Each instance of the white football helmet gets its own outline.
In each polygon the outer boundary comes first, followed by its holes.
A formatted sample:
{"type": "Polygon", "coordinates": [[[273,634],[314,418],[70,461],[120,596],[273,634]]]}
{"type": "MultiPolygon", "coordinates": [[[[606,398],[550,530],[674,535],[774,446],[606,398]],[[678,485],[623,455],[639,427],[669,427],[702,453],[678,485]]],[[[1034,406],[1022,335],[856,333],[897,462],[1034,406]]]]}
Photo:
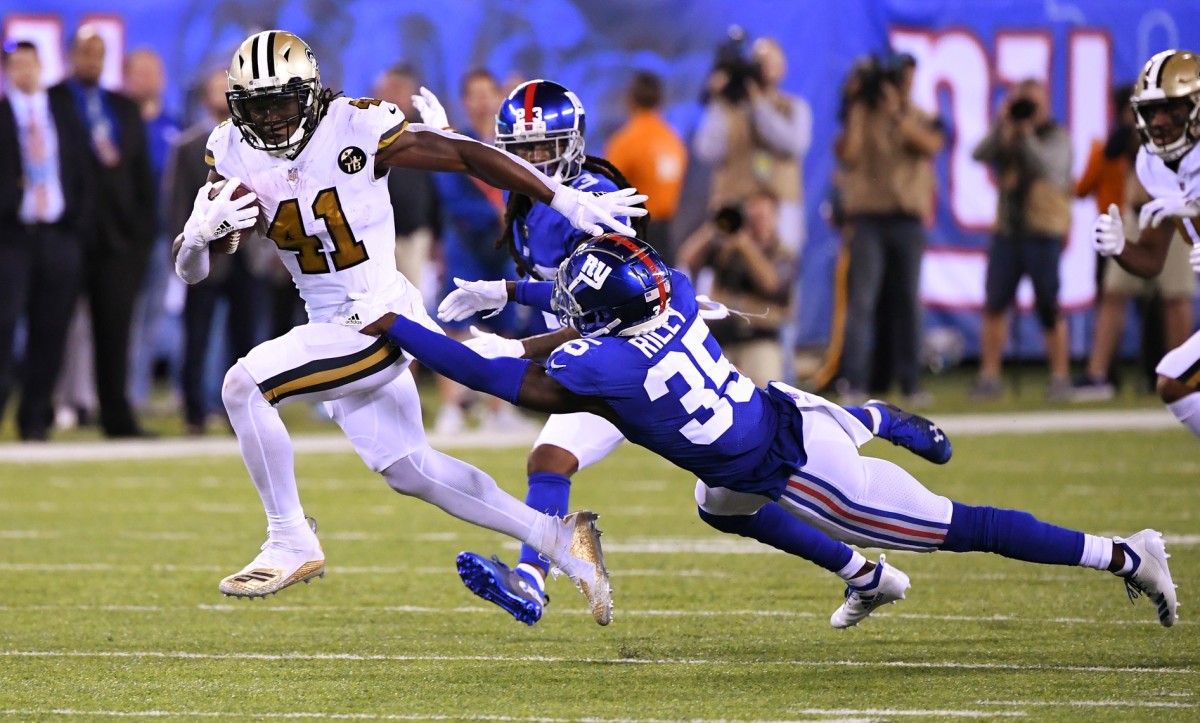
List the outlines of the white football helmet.
{"type": "Polygon", "coordinates": [[[241,131],[249,146],[277,155],[294,157],[314,131],[323,113],[322,89],[318,65],[310,47],[297,36],[287,31],[270,30],[254,34],[241,43],[234,55],[229,69],[227,98],[233,122],[241,131]]]}

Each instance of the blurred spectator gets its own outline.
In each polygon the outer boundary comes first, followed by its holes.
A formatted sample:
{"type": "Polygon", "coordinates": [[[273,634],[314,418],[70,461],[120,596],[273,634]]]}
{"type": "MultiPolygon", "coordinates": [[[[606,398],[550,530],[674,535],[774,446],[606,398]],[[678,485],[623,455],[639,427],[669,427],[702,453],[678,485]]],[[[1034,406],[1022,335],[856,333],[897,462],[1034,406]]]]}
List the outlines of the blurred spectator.
{"type": "MultiPolygon", "coordinates": [[[[428,293],[435,290],[426,287],[426,272],[433,246],[435,231],[439,226],[437,193],[432,173],[421,170],[393,168],[388,171],[388,185],[392,200],[396,238],[396,266],[411,283],[428,293]]],[[[419,91],[420,84],[416,79],[413,69],[407,64],[398,64],[388,69],[376,82],[373,95],[382,100],[396,104],[410,122],[420,122],[420,115],[413,106],[412,96],[419,91]]],[[[434,299],[426,298],[427,304],[434,299]]]]}
{"type": "MultiPolygon", "coordinates": [[[[465,174],[438,173],[434,178],[441,203],[443,255],[442,298],[456,287],[452,279],[479,280],[516,279],[516,268],[506,249],[496,249],[494,241],[501,233],[505,202],[501,191],[465,174]]],[[[475,69],[467,72],[460,82],[460,101],[468,120],[467,127],[456,127],[456,131],[485,143],[492,144],[495,136],[496,113],[504,97],[496,78],[487,70],[475,69]]],[[[437,377],[441,402],[435,426],[436,433],[447,435],[461,431],[465,425],[464,408],[466,388],[444,377],[437,377]]],[[[500,314],[485,321],[444,323],[447,333],[460,340],[469,338],[468,328],[472,323],[493,332],[508,335],[516,331],[515,305],[508,305],[500,314]]],[[[482,424],[487,428],[504,432],[532,426],[508,404],[489,396],[486,402],[489,411],[482,424]]]]}
{"type": "Polygon", "coordinates": [[[21,440],[46,440],[53,420],[51,393],[60,371],[68,327],[82,280],[85,235],[90,232],[92,220],[92,193],[86,133],[69,98],[50,97],[41,84],[41,65],[37,48],[31,42],[6,42],[0,55],[0,65],[9,84],[4,99],[0,101],[0,419],[15,379],[14,331],[20,317],[26,318],[27,339],[20,377],[21,391],[16,427],[21,440]]]}
{"type": "Polygon", "coordinates": [[[919,288],[921,260],[927,239],[922,221],[932,213],[935,184],[932,157],[941,150],[945,138],[939,121],[913,105],[911,91],[916,62],[909,55],[896,55],[883,60],[872,58],[855,66],[843,90],[844,128],[836,143],[841,211],[848,226],[847,313],[844,324],[841,392],[845,402],[854,403],[865,401],[877,358],[888,358],[908,404],[916,406],[925,401],[920,390],[919,340],[920,326],[919,288]],[[890,351],[877,353],[877,340],[890,339],[890,351]]]}
{"type": "MultiPolygon", "coordinates": [[[[247,354],[262,338],[270,298],[266,277],[277,262],[273,243],[244,232],[236,254],[210,253],[210,273],[203,281],[186,286],[184,308],[184,348],[182,370],[185,429],[191,435],[205,434],[207,417],[216,409],[207,390],[212,388],[213,374],[223,375],[228,365],[219,365],[219,369],[207,369],[216,308],[221,299],[227,303],[224,354],[229,363],[247,354]]],[[[196,192],[205,183],[210,168],[205,159],[206,144],[214,126],[227,120],[230,114],[226,100],[227,74],[224,69],[211,73],[204,81],[202,99],[207,116],[184,132],[171,150],[162,188],[167,200],[167,227],[172,234],[181,231],[192,211],[196,192]]]]}
{"type": "Polygon", "coordinates": [[[1027,274],[1034,288],[1036,313],[1044,338],[1051,378],[1046,397],[1052,401],[1065,401],[1071,394],[1066,326],[1059,309],[1059,259],[1070,229],[1073,186],[1071,175],[1072,149],[1068,131],[1051,117],[1047,89],[1040,81],[1028,79],[1012,87],[989,131],[973,152],[975,159],[992,166],[999,190],[995,232],[989,249],[985,288],[985,304],[980,345],[981,360],[979,376],[971,394],[974,399],[994,399],[1002,394],[1001,370],[1003,350],[1008,334],[1008,312],[1015,299],[1019,280],[1027,274]]]}
{"type": "MultiPolygon", "coordinates": [[[[132,325],[130,351],[129,394],[135,407],[142,408],[148,399],[153,380],[156,361],[177,356],[172,350],[164,347],[163,341],[170,336],[164,329],[167,319],[164,301],[169,281],[175,277],[170,259],[170,237],[160,215],[157,235],[154,240],[141,290],[135,305],[132,325]]],[[[162,58],[151,49],[138,49],[128,55],[125,64],[125,92],[139,107],[141,117],[146,126],[149,159],[156,189],[160,187],[169,150],[179,134],[181,124],[165,111],[163,100],[166,78],[162,58]]]]}
{"type": "Polygon", "coordinates": [[[650,196],[645,205],[650,212],[645,238],[670,264],[675,255],[669,247],[669,227],[678,205],[681,187],[687,163],[686,145],[660,114],[663,92],[661,77],[647,71],[639,71],[635,75],[627,96],[630,114],[629,121],[610,138],[604,154],[639,191],[650,196]]]}
{"type": "Polygon", "coordinates": [[[145,127],[136,104],[123,95],[103,89],[98,85],[105,57],[105,43],[91,26],[83,25],[76,34],[70,50],[71,77],[49,90],[51,96],[73,102],[87,127],[93,158],[91,170],[98,184],[96,224],[85,255],[85,283],[91,314],[96,387],[100,408],[100,423],[107,437],[149,436],[138,424],[127,394],[129,337],[134,300],[140,287],[157,226],[156,190],[148,150],[145,127]]]}
{"type": "MultiPolygon", "coordinates": [[[[1115,393],[1112,377],[1112,362],[1123,331],[1126,313],[1131,299],[1138,298],[1142,309],[1161,303],[1164,348],[1177,348],[1191,334],[1193,321],[1192,299],[1196,288],[1195,276],[1187,259],[1187,245],[1176,238],[1170,245],[1163,271],[1153,279],[1138,278],[1098,254],[1098,300],[1092,346],[1084,373],[1075,383],[1072,401],[1098,401],[1112,398],[1115,393]]],[[[1149,197],[1136,176],[1135,163],[1140,141],[1129,99],[1133,92],[1132,85],[1114,89],[1112,100],[1116,124],[1106,140],[1093,142],[1085,171],[1074,189],[1078,197],[1094,196],[1098,211],[1106,214],[1111,203],[1123,211],[1127,238],[1138,239],[1137,213],[1149,197]]],[[[1148,313],[1143,316],[1143,339],[1157,335],[1148,328],[1156,314],[1148,313]]],[[[1145,357],[1157,361],[1163,349],[1145,357]]],[[[1155,378],[1151,367],[1151,381],[1155,378]]]]}
{"type": "Polygon", "coordinates": [[[786,359],[779,338],[782,326],[789,317],[789,306],[794,259],[779,238],[777,230],[777,201],[766,189],[760,189],[751,193],[741,206],[727,206],[718,211],[713,220],[696,231],[679,250],[679,265],[694,275],[703,270],[711,271],[712,277],[711,297],[736,312],[724,320],[708,322],[710,329],[732,363],[761,387],[781,377],[786,359]]]}
{"type": "Polygon", "coordinates": [[[777,41],[764,37],[754,43],[748,59],[744,52],[744,35],[735,27],[730,41],[721,47],[707,86],[707,98],[693,142],[696,157],[714,166],[709,197],[710,211],[741,202],[757,188],[767,188],[779,201],[779,236],[785,247],[797,257],[800,252],[804,236],[802,160],[811,142],[812,112],[806,101],[782,91],[779,86],[786,73],[786,59],[777,41]]]}

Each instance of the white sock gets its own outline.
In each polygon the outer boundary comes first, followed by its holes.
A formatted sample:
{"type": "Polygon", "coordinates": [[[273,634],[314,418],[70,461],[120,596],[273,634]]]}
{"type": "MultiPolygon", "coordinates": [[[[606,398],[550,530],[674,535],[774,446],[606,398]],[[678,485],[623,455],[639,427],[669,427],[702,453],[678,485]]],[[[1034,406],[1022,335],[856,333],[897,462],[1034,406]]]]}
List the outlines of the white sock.
{"type": "Polygon", "coordinates": [[[289,435],[276,409],[265,400],[251,376],[239,363],[226,374],[222,395],[230,423],[236,434],[244,462],[262,501],[267,517],[269,531],[282,531],[305,523],[303,509],[299,499],[294,470],[293,450],[289,435]]]}
{"type": "Polygon", "coordinates": [[[389,485],[398,492],[421,499],[464,521],[505,534],[534,548],[552,560],[570,550],[570,531],[558,519],[536,511],[499,488],[491,477],[469,464],[426,447],[394,463],[382,473],[389,485]]]}
{"type": "MultiPolygon", "coordinates": [[[[859,579],[854,577],[863,567],[867,562],[866,558],[860,553],[852,550],[852,556],[849,562],[841,569],[836,573],[838,577],[850,584],[854,584],[852,580],[859,579]]],[[[866,577],[868,582],[874,571],[873,569],[862,577],[866,577]]]]}
{"type": "Polygon", "coordinates": [[[1168,408],[1177,419],[1195,435],[1200,437],[1200,393],[1192,393],[1177,401],[1167,404],[1168,408]]]}
{"type": "Polygon", "coordinates": [[[1114,542],[1112,538],[1101,537],[1084,533],[1085,546],[1079,564],[1081,566],[1105,571],[1112,562],[1114,542]]]}
{"type": "Polygon", "coordinates": [[[526,573],[535,580],[540,591],[545,592],[544,572],[539,568],[527,563],[519,563],[516,569],[526,573]]]}

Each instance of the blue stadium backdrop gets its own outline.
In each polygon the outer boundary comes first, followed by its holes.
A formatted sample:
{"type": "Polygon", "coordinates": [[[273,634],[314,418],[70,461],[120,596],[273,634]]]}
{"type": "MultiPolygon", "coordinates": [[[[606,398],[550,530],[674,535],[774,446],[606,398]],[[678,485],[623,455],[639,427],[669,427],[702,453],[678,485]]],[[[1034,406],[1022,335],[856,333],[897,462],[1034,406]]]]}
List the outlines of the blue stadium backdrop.
{"type": "MultiPolygon", "coordinates": [[[[237,42],[252,31],[275,27],[292,30],[314,45],[326,85],[352,95],[365,94],[379,71],[400,60],[410,61],[456,117],[457,78],[470,67],[486,66],[502,77],[548,77],[576,90],[590,111],[589,142],[595,152],[623,118],[622,92],[635,68],[652,69],[667,78],[669,120],[689,136],[699,112],[697,95],[711,66],[713,51],[732,23],[743,26],[751,38],[766,34],[778,38],[790,59],[785,88],[808,99],[815,113],[814,144],[805,164],[809,240],[803,266],[803,301],[798,310],[801,342],[819,343],[828,336],[837,241],[819,212],[831,176],[839,85],[856,57],[893,48],[910,52],[919,60],[915,94],[920,104],[937,112],[949,127],[949,145],[938,161],[938,200],[922,282],[927,329],[947,327],[961,333],[969,351],[975,348],[988,228],[994,214],[995,188],[988,172],[969,158],[1007,84],[1030,76],[1046,79],[1053,94],[1055,115],[1071,128],[1078,173],[1093,139],[1104,136],[1108,123],[1107,92],[1111,84],[1132,80],[1145,57],[1166,47],[1200,47],[1200,3],[1193,0],[608,0],[442,0],[436,3],[315,0],[129,0],[117,4],[83,0],[7,0],[0,11],[5,38],[30,38],[42,48],[48,81],[62,75],[66,40],[80,23],[92,20],[121,52],[148,45],[164,55],[171,83],[169,103],[184,118],[194,103],[190,89],[207,71],[226,63],[237,42]]],[[[1077,203],[1074,230],[1062,262],[1064,304],[1072,310],[1088,309],[1094,296],[1093,259],[1086,240],[1095,207],[1085,200],[1077,203]]],[[[1040,355],[1039,337],[1027,316],[1018,328],[1019,353],[1040,355]]],[[[1082,352],[1087,323],[1072,314],[1072,347],[1082,352]]],[[[118,86],[121,53],[111,53],[105,78],[118,86]]],[[[701,197],[703,176],[691,173],[688,197],[701,197]]],[[[699,221],[696,211],[683,220],[699,221]]]]}

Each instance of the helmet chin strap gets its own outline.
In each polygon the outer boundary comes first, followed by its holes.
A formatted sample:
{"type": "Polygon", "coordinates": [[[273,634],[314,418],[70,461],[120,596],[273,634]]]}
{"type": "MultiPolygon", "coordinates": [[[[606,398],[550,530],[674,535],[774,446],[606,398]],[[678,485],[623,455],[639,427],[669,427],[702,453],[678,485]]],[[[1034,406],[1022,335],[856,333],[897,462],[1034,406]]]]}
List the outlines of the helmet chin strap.
{"type": "Polygon", "coordinates": [[[664,325],[669,320],[669,307],[666,307],[662,312],[650,319],[618,332],[617,335],[622,337],[637,336],[653,331],[664,325]]]}

